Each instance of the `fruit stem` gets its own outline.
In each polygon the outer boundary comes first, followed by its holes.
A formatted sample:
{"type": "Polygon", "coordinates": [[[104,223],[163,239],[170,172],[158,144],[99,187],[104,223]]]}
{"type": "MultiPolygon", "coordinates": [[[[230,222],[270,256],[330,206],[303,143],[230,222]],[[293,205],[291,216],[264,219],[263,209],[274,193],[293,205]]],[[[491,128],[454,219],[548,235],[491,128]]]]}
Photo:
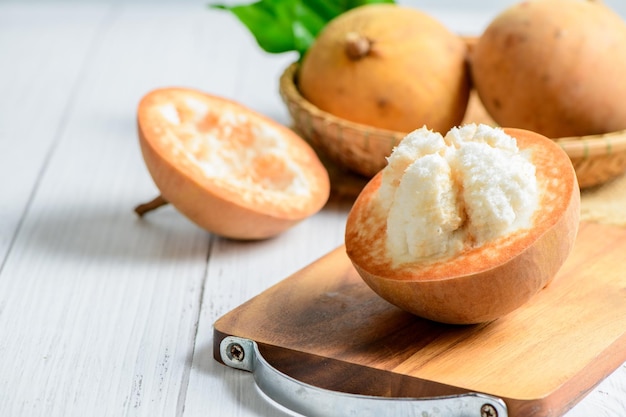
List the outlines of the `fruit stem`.
{"type": "Polygon", "coordinates": [[[346,41],[345,47],[345,51],[348,58],[355,61],[360,59],[366,56],[370,53],[373,42],[369,39],[355,32],[350,32],[346,34],[345,42],[346,41]]]}
{"type": "Polygon", "coordinates": [[[136,207],[134,211],[141,217],[148,212],[156,209],[160,207],[168,204],[168,202],[160,195],[152,200],[146,203],[141,204],[136,207]]]}

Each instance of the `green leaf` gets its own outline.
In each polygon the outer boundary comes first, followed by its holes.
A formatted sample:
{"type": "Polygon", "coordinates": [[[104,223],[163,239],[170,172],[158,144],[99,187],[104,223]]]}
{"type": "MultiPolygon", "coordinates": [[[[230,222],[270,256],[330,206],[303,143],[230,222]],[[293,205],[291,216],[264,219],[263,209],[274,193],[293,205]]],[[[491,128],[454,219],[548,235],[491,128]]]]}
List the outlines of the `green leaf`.
{"type": "Polygon", "coordinates": [[[311,45],[321,30],[329,21],[348,10],[362,5],[376,3],[394,3],[394,0],[339,0],[335,1],[321,0],[261,0],[250,4],[232,6],[220,4],[209,5],[210,8],[225,10],[234,14],[246,27],[252,34],[260,47],[265,51],[271,53],[280,53],[292,51],[297,51],[301,58],[311,45]]]}

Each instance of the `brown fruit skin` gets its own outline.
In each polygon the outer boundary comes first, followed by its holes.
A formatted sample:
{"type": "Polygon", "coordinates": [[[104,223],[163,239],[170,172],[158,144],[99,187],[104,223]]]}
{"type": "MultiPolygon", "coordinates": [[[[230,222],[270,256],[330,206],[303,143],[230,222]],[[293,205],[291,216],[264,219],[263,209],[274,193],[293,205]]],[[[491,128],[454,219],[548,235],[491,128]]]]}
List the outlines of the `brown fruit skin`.
{"type": "Polygon", "coordinates": [[[428,265],[417,262],[394,268],[385,253],[384,246],[386,217],[372,204],[381,182],[381,173],[377,174],[361,192],[348,216],[345,237],[346,251],[360,276],[381,297],[404,310],[427,319],[450,324],[470,324],[492,321],[511,312],[524,304],[551,281],[572,250],[578,229],[580,212],[580,194],[575,173],[567,155],[550,139],[532,132],[516,129],[504,129],[508,134],[516,138],[520,149],[531,149],[541,186],[548,190],[543,195],[533,228],[527,231],[520,231],[485,245],[477,250],[471,250],[449,259],[438,261],[428,265]]]}
{"type": "Polygon", "coordinates": [[[620,17],[600,2],[564,0],[533,0],[522,2],[507,9],[494,19],[479,38],[470,56],[472,78],[476,89],[487,111],[498,125],[528,129],[553,138],[599,134],[626,128],[626,83],[621,81],[626,71],[626,24],[620,17]]]}
{"type": "Polygon", "coordinates": [[[467,46],[460,37],[452,33],[439,22],[418,10],[389,4],[373,4],[353,9],[337,17],[326,26],[303,58],[298,76],[298,87],[305,98],[320,109],[350,121],[393,131],[409,132],[424,125],[436,130],[446,131],[462,122],[469,96],[469,71],[467,63],[467,46]],[[352,59],[346,51],[346,40],[355,35],[360,39],[369,41],[371,49],[367,55],[358,59],[352,59]]]}
{"type": "Polygon", "coordinates": [[[279,234],[320,210],[325,205],[330,193],[330,181],[326,170],[311,147],[292,131],[269,118],[237,103],[220,97],[210,96],[193,90],[181,88],[166,88],[152,91],[140,101],[137,119],[140,146],[146,166],[162,196],[181,213],[195,224],[208,231],[227,238],[242,240],[254,240],[270,238],[279,234]],[[206,178],[198,168],[188,164],[184,166],[161,144],[159,139],[164,133],[164,125],[153,117],[148,108],[161,102],[173,102],[185,96],[192,96],[202,100],[205,96],[214,105],[221,105],[241,113],[260,124],[268,124],[279,131],[284,140],[299,149],[298,162],[306,166],[312,186],[311,194],[299,210],[282,207],[273,207],[258,201],[245,202],[237,192],[224,187],[217,181],[206,178]]]}

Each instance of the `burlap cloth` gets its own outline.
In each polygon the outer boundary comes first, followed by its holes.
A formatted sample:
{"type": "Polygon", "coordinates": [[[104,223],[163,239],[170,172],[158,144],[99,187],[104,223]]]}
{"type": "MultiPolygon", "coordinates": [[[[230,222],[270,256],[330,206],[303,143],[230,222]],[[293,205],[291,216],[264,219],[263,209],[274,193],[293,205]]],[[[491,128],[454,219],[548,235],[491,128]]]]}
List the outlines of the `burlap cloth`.
{"type": "Polygon", "coordinates": [[[626,175],[622,175],[602,185],[592,188],[581,191],[581,220],[621,226],[626,226],[626,175]]]}

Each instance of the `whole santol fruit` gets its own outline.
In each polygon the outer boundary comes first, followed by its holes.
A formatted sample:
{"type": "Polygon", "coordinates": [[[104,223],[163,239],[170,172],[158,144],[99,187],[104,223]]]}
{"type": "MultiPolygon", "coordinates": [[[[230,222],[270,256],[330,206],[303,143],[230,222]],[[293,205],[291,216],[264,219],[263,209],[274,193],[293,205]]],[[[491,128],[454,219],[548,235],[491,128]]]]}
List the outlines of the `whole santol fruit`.
{"type": "Polygon", "coordinates": [[[517,129],[499,129],[481,125],[468,125],[451,130],[445,137],[424,128],[408,135],[391,154],[388,165],[369,182],[358,197],[347,219],[345,241],[347,253],[359,274],[370,287],[383,298],[409,312],[436,321],[458,324],[478,323],[494,320],[520,307],[551,281],[571,251],[578,229],[580,197],[576,176],[567,154],[552,140],[536,133],[517,129]]]}
{"type": "Polygon", "coordinates": [[[322,110],[350,121],[389,130],[409,132],[423,125],[439,130],[447,130],[461,122],[467,105],[469,90],[469,72],[467,67],[465,42],[435,19],[418,10],[391,4],[373,4],[355,8],[338,16],[326,25],[303,58],[298,78],[298,86],[304,98],[322,110]]]}
{"type": "Polygon", "coordinates": [[[499,125],[533,130],[552,138],[598,134],[619,130],[626,128],[626,83],[621,81],[626,71],[626,25],[620,17],[600,2],[572,0],[529,0],[517,4],[505,10],[492,21],[478,40],[470,58],[473,80],[477,91],[487,111],[499,125]]]}
{"type": "Polygon", "coordinates": [[[274,236],[321,209],[328,199],[330,187],[328,173],[311,147],[291,130],[260,114],[236,102],[190,89],[176,88],[162,88],[148,93],[141,101],[138,108],[138,126],[141,149],[146,165],[161,194],[154,202],[137,207],[136,211],[141,215],[162,203],[168,202],[197,225],[209,231],[226,237],[240,239],[259,239],[274,236]]]}

